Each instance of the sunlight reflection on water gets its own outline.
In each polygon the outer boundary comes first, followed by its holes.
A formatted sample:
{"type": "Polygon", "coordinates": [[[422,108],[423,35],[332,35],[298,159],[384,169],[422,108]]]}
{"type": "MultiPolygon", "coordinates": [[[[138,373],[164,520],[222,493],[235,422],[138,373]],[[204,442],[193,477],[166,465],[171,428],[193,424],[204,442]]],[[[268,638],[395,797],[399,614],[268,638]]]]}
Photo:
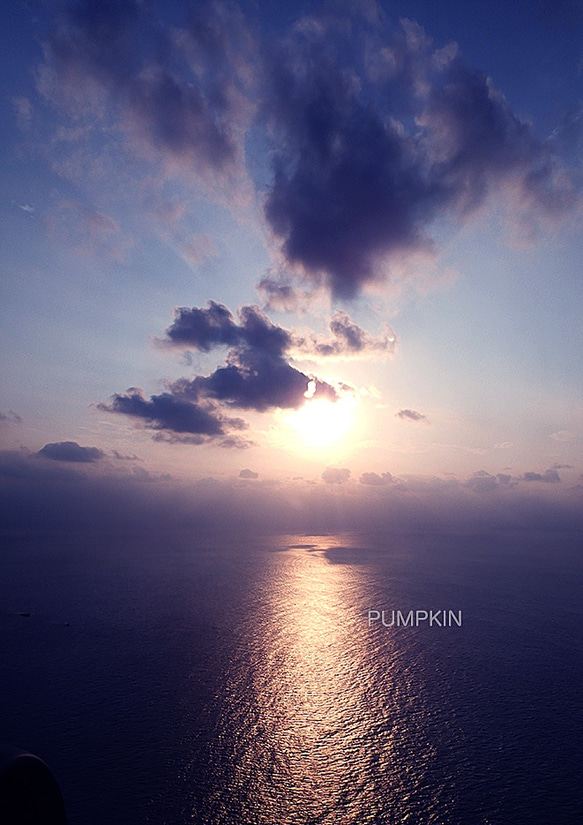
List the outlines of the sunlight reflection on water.
{"type": "Polygon", "coordinates": [[[212,766],[222,778],[222,786],[215,789],[208,810],[196,812],[206,821],[220,823],[358,823],[407,822],[412,812],[423,813],[423,822],[437,822],[432,813],[438,806],[443,816],[448,806],[441,786],[433,784],[433,797],[428,794],[424,776],[436,753],[426,730],[428,724],[423,701],[423,668],[412,669],[405,635],[399,642],[393,633],[375,634],[367,625],[366,614],[372,600],[370,572],[354,564],[332,564],[325,555],[346,545],[342,537],[286,537],[269,557],[252,616],[242,631],[239,646],[231,665],[212,766]]]}

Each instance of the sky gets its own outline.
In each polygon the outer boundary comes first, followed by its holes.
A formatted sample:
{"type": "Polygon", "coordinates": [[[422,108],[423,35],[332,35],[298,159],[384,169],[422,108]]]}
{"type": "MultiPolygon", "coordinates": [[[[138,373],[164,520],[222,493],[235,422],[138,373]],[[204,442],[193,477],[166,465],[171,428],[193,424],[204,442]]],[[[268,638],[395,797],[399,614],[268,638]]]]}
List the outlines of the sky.
{"type": "Polygon", "coordinates": [[[583,485],[582,322],[583,2],[379,2],[211,3],[96,0],[32,3],[15,0],[1,7],[2,124],[0,480],[9,524],[43,513],[55,527],[110,502],[109,515],[136,506],[142,515],[173,500],[179,513],[254,515],[270,522],[279,511],[307,523],[324,510],[344,525],[385,518],[423,520],[425,514],[493,513],[505,524],[510,513],[525,521],[552,510],[556,522],[580,510],[583,485]]]}

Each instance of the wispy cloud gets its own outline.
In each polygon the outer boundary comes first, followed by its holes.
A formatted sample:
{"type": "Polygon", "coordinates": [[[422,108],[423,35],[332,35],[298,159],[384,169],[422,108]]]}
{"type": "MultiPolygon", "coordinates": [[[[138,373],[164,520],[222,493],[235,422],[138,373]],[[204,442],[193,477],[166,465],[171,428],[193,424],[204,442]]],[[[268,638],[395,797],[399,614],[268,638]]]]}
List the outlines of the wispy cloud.
{"type": "Polygon", "coordinates": [[[556,441],[561,442],[567,442],[575,440],[578,438],[578,434],[576,432],[568,430],[561,430],[551,434],[549,437],[556,441]]]}
{"type": "Polygon", "coordinates": [[[368,357],[372,355],[390,354],[394,352],[396,341],[395,333],[386,324],[380,335],[376,337],[371,335],[356,324],[347,313],[341,310],[335,310],[329,324],[331,337],[318,336],[310,332],[303,336],[297,331],[293,336],[293,349],[299,354],[309,354],[324,357],[368,357]]]}
{"type": "Polygon", "coordinates": [[[427,416],[417,411],[410,409],[401,409],[394,415],[403,420],[415,422],[423,422],[428,423],[427,416]]]}
{"type": "Polygon", "coordinates": [[[125,131],[132,150],[162,161],[166,166],[204,176],[233,172],[242,152],[241,127],[252,108],[249,97],[245,92],[251,69],[252,35],[240,11],[233,6],[206,2],[190,9],[182,27],[165,28],[140,0],[121,3],[97,3],[90,0],[67,4],[46,44],[46,59],[39,71],[39,86],[44,95],[53,102],[63,106],[75,117],[86,116],[114,119],[125,131]]]}
{"type": "Polygon", "coordinates": [[[45,222],[51,235],[67,244],[78,254],[91,259],[100,260],[106,259],[119,263],[124,261],[133,242],[130,238],[123,234],[116,220],[93,206],[72,198],[61,198],[45,216],[45,222]]]}
{"type": "Polygon", "coordinates": [[[23,418],[11,410],[6,411],[8,412],[0,412],[0,425],[17,424],[23,423],[23,418]]]}

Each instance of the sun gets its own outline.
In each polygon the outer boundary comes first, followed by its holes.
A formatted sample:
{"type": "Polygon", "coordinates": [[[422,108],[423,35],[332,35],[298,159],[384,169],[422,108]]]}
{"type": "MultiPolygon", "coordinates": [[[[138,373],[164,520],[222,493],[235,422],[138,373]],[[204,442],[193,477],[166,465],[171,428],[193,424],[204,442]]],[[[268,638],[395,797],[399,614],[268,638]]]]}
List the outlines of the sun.
{"type": "Polygon", "coordinates": [[[358,401],[353,395],[346,395],[334,402],[326,400],[308,399],[300,409],[289,414],[287,422],[290,427],[296,434],[303,446],[310,447],[333,447],[345,441],[354,423],[355,411],[358,401]]]}

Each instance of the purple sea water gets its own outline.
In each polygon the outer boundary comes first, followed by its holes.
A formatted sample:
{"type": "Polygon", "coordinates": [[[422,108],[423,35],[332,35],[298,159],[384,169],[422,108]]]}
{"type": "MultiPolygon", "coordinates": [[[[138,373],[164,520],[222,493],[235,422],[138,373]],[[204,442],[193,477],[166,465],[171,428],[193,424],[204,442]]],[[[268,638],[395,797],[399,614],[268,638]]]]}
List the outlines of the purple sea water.
{"type": "Polygon", "coordinates": [[[3,539],[0,555],[0,740],[32,750],[49,764],[61,785],[71,825],[150,823],[157,825],[316,825],[431,823],[438,825],[568,825],[582,822],[583,660],[583,568],[581,539],[572,533],[515,531],[490,535],[426,535],[392,536],[355,534],[252,536],[210,532],[159,537],[87,535],[15,536],[3,539]],[[462,610],[462,626],[383,627],[367,620],[368,610],[462,610]]]}

